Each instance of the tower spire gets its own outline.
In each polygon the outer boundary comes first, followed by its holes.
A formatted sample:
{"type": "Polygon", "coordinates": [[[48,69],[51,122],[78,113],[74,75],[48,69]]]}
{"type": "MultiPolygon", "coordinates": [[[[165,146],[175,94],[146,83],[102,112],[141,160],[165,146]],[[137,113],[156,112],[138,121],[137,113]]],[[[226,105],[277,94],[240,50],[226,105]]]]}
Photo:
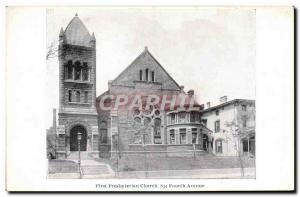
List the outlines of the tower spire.
{"type": "Polygon", "coordinates": [[[61,38],[64,34],[64,31],[62,27],[61,27],[59,35],[61,38]]]}

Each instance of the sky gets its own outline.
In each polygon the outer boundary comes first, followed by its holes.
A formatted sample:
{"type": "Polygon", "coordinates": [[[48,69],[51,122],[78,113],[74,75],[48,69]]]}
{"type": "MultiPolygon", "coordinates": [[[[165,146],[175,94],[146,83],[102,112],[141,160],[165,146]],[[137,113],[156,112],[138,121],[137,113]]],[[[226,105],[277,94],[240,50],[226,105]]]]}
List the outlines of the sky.
{"type": "MultiPolygon", "coordinates": [[[[145,46],[179,85],[183,85],[185,90],[193,89],[199,103],[211,102],[211,106],[218,105],[220,97],[227,96],[229,101],[236,98],[247,99],[255,99],[255,9],[251,8],[209,7],[119,7],[56,7],[47,9],[46,30],[47,47],[58,38],[61,26],[64,30],[76,13],[86,26],[90,33],[94,32],[97,42],[96,48],[97,52],[97,96],[107,90],[107,82],[115,78],[143,51],[145,46]]],[[[46,71],[46,87],[48,91],[46,102],[46,109],[48,113],[49,124],[52,120],[51,108],[58,108],[59,93],[58,84],[58,58],[47,60],[46,71]]]]}

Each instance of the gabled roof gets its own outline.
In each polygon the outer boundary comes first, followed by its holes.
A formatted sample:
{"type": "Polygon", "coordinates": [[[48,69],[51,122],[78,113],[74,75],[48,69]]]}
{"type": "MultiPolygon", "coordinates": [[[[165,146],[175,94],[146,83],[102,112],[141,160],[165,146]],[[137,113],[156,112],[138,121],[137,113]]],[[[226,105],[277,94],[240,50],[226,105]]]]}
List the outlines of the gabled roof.
{"type": "Polygon", "coordinates": [[[90,47],[90,42],[92,38],[87,29],[83,23],[79,18],[77,14],[75,16],[70,22],[66,28],[66,29],[64,32],[65,40],[66,44],[81,46],[90,47]]]}
{"type": "Polygon", "coordinates": [[[163,89],[169,89],[180,90],[180,86],[177,83],[168,73],[161,65],[153,56],[148,50],[146,46],[145,49],[128,67],[123,71],[112,81],[112,85],[124,85],[133,86],[134,81],[137,80],[136,76],[132,76],[132,74],[131,70],[137,71],[135,72],[138,73],[139,69],[142,69],[142,67],[146,67],[150,69],[158,68],[161,72],[157,73],[156,74],[156,75],[160,74],[164,80],[162,81],[155,81],[161,83],[162,83],[163,89]]]}

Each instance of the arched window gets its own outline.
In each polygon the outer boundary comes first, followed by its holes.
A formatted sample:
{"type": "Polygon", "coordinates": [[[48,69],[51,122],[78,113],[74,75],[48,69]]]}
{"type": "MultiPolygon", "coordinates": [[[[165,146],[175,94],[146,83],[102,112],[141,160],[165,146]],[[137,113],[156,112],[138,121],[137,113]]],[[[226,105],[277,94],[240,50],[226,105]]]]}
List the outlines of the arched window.
{"type": "Polygon", "coordinates": [[[148,74],[149,70],[148,67],[145,71],[146,78],[145,76],[146,79],[144,80],[148,81],[148,74]]]}
{"type": "Polygon", "coordinates": [[[88,81],[89,79],[89,72],[88,68],[87,63],[83,63],[82,74],[82,80],[84,81],[88,81]]]}
{"type": "Polygon", "coordinates": [[[141,75],[143,75],[143,71],[141,69],[139,72],[139,78],[141,82],[143,80],[143,76],[141,75]]]}
{"type": "Polygon", "coordinates": [[[73,71],[72,60],[68,61],[68,62],[65,68],[66,74],[66,79],[73,79],[73,71]]]}
{"type": "Polygon", "coordinates": [[[80,62],[76,61],[78,62],[75,62],[75,80],[80,80],[81,78],[81,67],[80,62]]]}

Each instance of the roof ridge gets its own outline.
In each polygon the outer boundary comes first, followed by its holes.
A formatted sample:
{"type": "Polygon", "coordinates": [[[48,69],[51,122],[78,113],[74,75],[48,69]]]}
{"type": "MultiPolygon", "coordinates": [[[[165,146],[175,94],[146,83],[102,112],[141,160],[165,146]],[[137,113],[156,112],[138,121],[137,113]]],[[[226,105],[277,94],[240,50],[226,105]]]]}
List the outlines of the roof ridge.
{"type": "Polygon", "coordinates": [[[139,59],[144,55],[148,54],[155,62],[167,75],[176,85],[179,90],[180,90],[180,86],[178,84],[170,75],[164,68],[155,58],[150,52],[151,51],[149,51],[147,46],[145,46],[144,51],[139,55],[124,69],[113,81],[113,82],[115,81],[124,73],[139,59]]]}
{"type": "Polygon", "coordinates": [[[179,85],[170,75],[164,68],[156,59],[148,50],[147,47],[145,51],[145,52],[149,54],[151,57],[152,59],[153,57],[153,59],[162,69],[168,76],[169,77],[170,77],[172,81],[173,79],[173,81],[177,86],[180,90],[180,86],[179,85]]]}
{"type": "Polygon", "coordinates": [[[65,29],[64,33],[63,31],[63,36],[65,36],[67,45],[68,44],[82,46],[90,47],[90,42],[92,38],[92,37],[88,29],[83,22],[78,16],[76,16],[72,18],[65,29]]]}
{"type": "Polygon", "coordinates": [[[133,64],[134,63],[140,58],[141,58],[141,56],[147,51],[145,50],[137,56],[123,71],[114,79],[113,78],[112,83],[117,80],[120,76],[130,68],[133,64]]]}

